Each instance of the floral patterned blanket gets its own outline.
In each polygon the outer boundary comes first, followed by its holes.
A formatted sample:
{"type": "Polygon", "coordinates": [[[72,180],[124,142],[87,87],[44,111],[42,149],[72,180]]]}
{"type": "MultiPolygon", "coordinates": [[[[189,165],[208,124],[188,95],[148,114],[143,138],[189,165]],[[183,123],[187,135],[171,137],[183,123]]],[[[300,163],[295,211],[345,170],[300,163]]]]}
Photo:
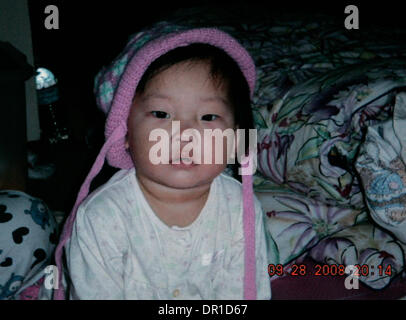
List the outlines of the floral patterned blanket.
{"type": "MultiPolygon", "coordinates": [[[[376,202],[384,188],[388,194],[406,185],[406,173],[396,178],[392,173],[406,168],[401,148],[391,148],[392,160],[396,158],[399,162],[390,166],[388,161],[379,162],[377,156],[372,153],[373,147],[366,147],[366,137],[372,135],[368,129],[389,121],[390,128],[395,123],[393,115],[395,106],[400,118],[406,119],[406,99],[402,95],[406,88],[406,41],[406,30],[378,28],[353,31],[344,29],[343,22],[321,15],[273,14],[248,5],[245,9],[229,7],[215,10],[195,9],[183,10],[168,19],[179,24],[184,23],[193,26],[216,26],[232,34],[249,50],[256,63],[258,80],[253,101],[255,124],[258,131],[258,171],[254,178],[254,187],[265,213],[269,252],[273,263],[288,265],[307,255],[320,263],[346,265],[367,265],[369,270],[382,270],[361,274],[360,280],[376,290],[388,285],[393,278],[405,272],[405,259],[406,239],[405,211],[406,202],[391,199],[385,206],[376,202]],[[394,207],[403,219],[396,224],[388,220],[389,213],[382,208],[394,207]],[[378,169],[386,170],[386,175],[375,174],[378,169]]],[[[387,145],[387,140],[378,141],[380,135],[375,135],[374,146],[387,145]]]]}

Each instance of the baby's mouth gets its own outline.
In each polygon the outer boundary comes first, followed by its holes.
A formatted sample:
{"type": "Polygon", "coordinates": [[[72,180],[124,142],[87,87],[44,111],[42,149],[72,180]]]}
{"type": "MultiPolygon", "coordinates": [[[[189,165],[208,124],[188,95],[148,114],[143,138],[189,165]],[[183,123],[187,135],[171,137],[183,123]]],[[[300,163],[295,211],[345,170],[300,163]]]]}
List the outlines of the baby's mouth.
{"type": "Polygon", "coordinates": [[[199,165],[195,163],[194,163],[193,159],[189,158],[177,158],[179,159],[174,159],[170,161],[170,164],[172,168],[182,170],[186,170],[191,169],[199,165]]]}
{"type": "Polygon", "coordinates": [[[170,164],[174,165],[179,164],[190,165],[194,165],[193,159],[189,158],[180,158],[176,159],[170,160],[170,164]]]}

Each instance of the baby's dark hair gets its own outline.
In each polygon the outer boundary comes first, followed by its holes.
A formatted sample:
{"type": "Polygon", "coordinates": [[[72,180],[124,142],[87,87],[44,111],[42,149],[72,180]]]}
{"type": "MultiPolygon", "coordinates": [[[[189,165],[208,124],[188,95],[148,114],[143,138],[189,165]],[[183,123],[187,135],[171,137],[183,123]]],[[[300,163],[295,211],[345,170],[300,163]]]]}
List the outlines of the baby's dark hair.
{"type": "Polygon", "coordinates": [[[176,48],[159,57],[150,64],[137,86],[136,93],[143,93],[149,80],[159,73],[180,62],[208,62],[210,66],[210,75],[215,86],[219,87],[224,84],[227,91],[227,97],[232,107],[235,125],[240,129],[245,129],[245,139],[246,153],[248,149],[248,129],[253,129],[254,127],[249,87],[245,77],[236,62],[225,52],[221,49],[204,43],[195,43],[190,45],[176,48]]]}

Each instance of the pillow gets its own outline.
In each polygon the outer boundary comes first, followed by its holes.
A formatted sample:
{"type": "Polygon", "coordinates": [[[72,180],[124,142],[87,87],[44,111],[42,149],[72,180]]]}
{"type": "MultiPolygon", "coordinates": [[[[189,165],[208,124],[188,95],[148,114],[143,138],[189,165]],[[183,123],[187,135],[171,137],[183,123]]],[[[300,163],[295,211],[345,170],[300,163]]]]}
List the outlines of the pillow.
{"type": "Polygon", "coordinates": [[[391,232],[401,241],[406,243],[406,186],[405,145],[405,134],[406,120],[404,114],[406,107],[406,92],[398,94],[396,101],[393,119],[387,121],[383,123],[369,127],[367,132],[365,141],[361,147],[359,155],[356,161],[356,167],[359,173],[364,190],[366,202],[372,217],[376,223],[391,232]]]}
{"type": "Polygon", "coordinates": [[[256,122],[259,127],[258,134],[258,170],[261,176],[270,180],[273,184],[282,185],[293,191],[332,206],[342,206],[354,209],[362,209],[364,205],[360,187],[354,166],[355,159],[367,127],[387,120],[392,117],[396,89],[406,85],[406,61],[391,59],[384,59],[362,64],[343,67],[323,75],[315,77],[290,89],[283,98],[277,101],[270,112],[257,112],[257,118],[265,120],[256,122]]]}

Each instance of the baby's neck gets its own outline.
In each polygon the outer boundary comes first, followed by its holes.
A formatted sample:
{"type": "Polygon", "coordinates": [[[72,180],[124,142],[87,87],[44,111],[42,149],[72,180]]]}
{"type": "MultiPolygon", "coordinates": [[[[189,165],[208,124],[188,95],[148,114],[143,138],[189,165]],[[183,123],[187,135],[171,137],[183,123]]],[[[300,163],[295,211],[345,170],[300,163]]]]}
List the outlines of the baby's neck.
{"type": "Polygon", "coordinates": [[[194,222],[202,210],[207,200],[210,190],[210,184],[188,189],[180,189],[172,188],[158,184],[153,181],[137,176],[138,183],[146,199],[155,213],[163,222],[169,226],[185,227],[194,222]]]}

